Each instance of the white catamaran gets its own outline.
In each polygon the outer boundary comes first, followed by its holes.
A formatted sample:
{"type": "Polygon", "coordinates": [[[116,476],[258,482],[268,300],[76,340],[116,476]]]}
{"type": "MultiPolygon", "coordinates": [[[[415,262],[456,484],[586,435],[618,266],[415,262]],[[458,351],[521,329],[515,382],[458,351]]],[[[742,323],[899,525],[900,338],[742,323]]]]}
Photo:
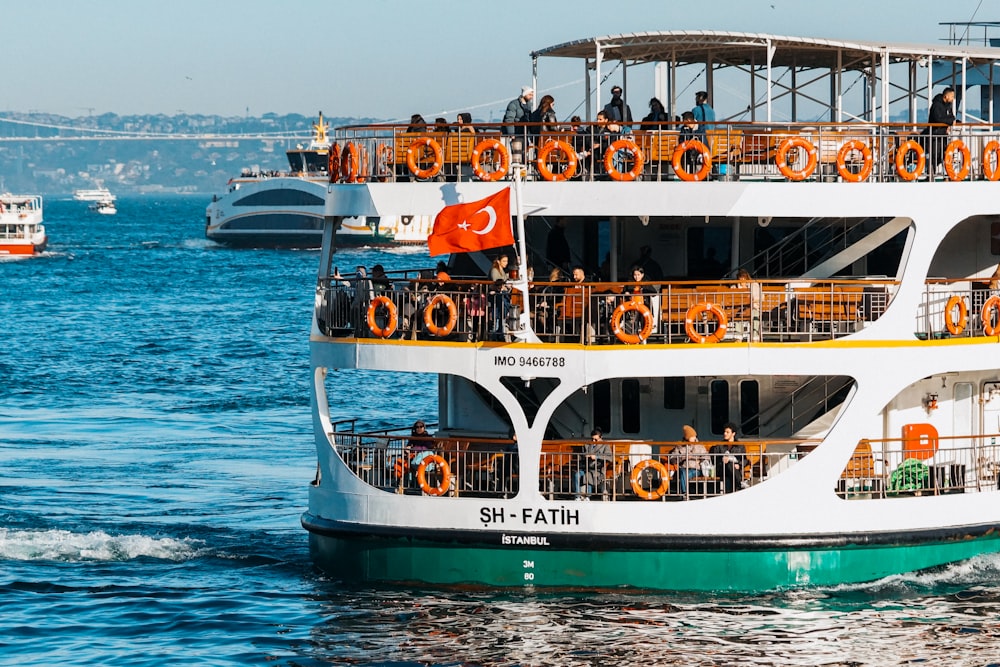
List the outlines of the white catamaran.
{"type": "Polygon", "coordinates": [[[518,126],[444,135],[382,125],[338,129],[334,140],[360,154],[396,156],[382,178],[370,178],[361,163],[330,183],[311,337],[312,402],[318,465],[303,520],[317,564],[338,576],[363,580],[457,585],[749,590],[868,581],[1000,551],[1000,272],[1000,131],[996,130],[1000,49],[956,43],[921,46],[739,33],[675,31],[614,35],[561,44],[532,53],[533,73],[549,58],[580,58],[588,64],[587,100],[604,102],[603,74],[620,64],[632,81],[646,70],[664,78],[670,119],[691,101],[674,99],[677,81],[702,75],[718,118],[692,131],[675,122],[587,122],[578,130],[518,126]],[[446,276],[421,267],[377,277],[333,275],[338,224],[353,216],[433,216],[460,204],[474,204],[450,239],[512,225],[512,245],[451,254],[446,276]],[[337,413],[336,395],[357,371],[437,373],[438,412],[432,435],[391,420],[400,398],[387,386],[385,403],[351,419],[337,413]],[[484,278],[501,253],[522,269],[507,281],[484,278]],[[928,126],[925,114],[934,104],[956,114],[961,124],[928,126]],[[487,202],[507,191],[511,213],[487,202]],[[553,266],[573,282],[549,282],[553,266]]]}

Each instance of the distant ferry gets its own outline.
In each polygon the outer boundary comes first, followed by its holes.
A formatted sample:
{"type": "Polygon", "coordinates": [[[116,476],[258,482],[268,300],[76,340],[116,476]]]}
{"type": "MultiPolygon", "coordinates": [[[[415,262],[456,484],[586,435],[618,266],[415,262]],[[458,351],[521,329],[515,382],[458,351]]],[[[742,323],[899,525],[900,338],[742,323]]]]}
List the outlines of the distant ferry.
{"type": "Polygon", "coordinates": [[[28,256],[38,254],[46,248],[47,238],[43,224],[43,213],[42,198],[37,195],[13,195],[8,193],[0,195],[0,255],[19,255],[28,256]]]}
{"type": "Polygon", "coordinates": [[[104,201],[115,201],[116,197],[105,187],[90,189],[80,189],[74,190],[73,199],[77,201],[99,202],[104,201]]]}
{"type": "Polygon", "coordinates": [[[113,215],[117,214],[117,208],[113,198],[103,200],[95,201],[90,204],[89,209],[97,213],[105,215],[113,215]]]}
{"type": "MultiPolygon", "coordinates": [[[[245,169],[241,175],[230,180],[225,194],[214,197],[206,210],[206,237],[219,243],[241,247],[319,248],[322,243],[326,191],[332,161],[335,173],[339,173],[340,151],[327,137],[328,126],[320,112],[318,121],[313,125],[314,139],[305,147],[300,146],[286,151],[290,172],[245,169]]],[[[431,217],[425,216],[347,217],[336,232],[340,245],[388,245],[425,242],[431,226],[431,217]]],[[[345,161],[351,159],[345,148],[345,161]]]]}

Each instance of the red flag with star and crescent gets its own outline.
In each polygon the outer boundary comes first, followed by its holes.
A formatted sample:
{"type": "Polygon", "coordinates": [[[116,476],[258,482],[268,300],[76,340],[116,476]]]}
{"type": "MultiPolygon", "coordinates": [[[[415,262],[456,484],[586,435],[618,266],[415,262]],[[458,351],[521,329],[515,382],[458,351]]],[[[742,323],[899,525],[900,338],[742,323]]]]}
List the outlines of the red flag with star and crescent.
{"type": "Polygon", "coordinates": [[[472,252],[499,247],[513,245],[514,241],[511,225],[510,204],[510,189],[506,188],[501,191],[484,199],[472,202],[447,206],[436,216],[432,231],[428,238],[428,249],[431,256],[451,253],[472,252]]]}

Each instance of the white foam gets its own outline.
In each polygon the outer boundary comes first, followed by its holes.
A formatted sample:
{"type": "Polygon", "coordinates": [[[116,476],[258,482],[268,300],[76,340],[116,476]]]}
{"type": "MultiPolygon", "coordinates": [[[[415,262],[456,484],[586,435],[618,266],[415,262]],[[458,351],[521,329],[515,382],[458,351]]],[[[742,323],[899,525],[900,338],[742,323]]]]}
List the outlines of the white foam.
{"type": "Polygon", "coordinates": [[[13,530],[0,528],[0,559],[27,561],[61,561],[66,562],[89,561],[124,561],[145,557],[176,561],[184,561],[197,556],[202,549],[198,540],[163,537],[157,538],[141,535],[110,535],[101,530],[87,533],[75,533],[64,530],[13,530]]]}

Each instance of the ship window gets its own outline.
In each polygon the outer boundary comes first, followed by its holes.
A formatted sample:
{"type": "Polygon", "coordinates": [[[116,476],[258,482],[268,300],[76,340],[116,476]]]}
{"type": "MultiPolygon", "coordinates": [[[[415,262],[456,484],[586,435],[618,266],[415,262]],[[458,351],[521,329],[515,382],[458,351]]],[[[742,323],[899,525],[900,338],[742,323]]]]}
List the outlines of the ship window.
{"type": "Polygon", "coordinates": [[[600,428],[605,433],[611,432],[611,383],[607,380],[602,380],[593,383],[591,386],[593,421],[595,426],[600,428]]]}
{"type": "Polygon", "coordinates": [[[729,405],[729,382],[725,380],[713,380],[710,384],[711,428],[712,434],[721,434],[723,429],[723,425],[730,420],[729,405]]]}
{"type": "Polygon", "coordinates": [[[685,377],[663,377],[664,386],[663,391],[663,405],[664,409],[681,410],[685,408],[685,377]]]}
{"type": "Polygon", "coordinates": [[[233,206],[325,206],[325,199],[312,193],[291,189],[281,189],[267,190],[254,193],[233,202],[233,206]]]}
{"type": "Polygon", "coordinates": [[[739,383],[740,395],[740,427],[743,434],[750,435],[759,435],[759,383],[755,380],[744,380],[739,383]]]}
{"type": "Polygon", "coordinates": [[[634,434],[640,432],[640,387],[639,380],[631,378],[621,380],[621,415],[622,431],[625,433],[634,434]]]}

